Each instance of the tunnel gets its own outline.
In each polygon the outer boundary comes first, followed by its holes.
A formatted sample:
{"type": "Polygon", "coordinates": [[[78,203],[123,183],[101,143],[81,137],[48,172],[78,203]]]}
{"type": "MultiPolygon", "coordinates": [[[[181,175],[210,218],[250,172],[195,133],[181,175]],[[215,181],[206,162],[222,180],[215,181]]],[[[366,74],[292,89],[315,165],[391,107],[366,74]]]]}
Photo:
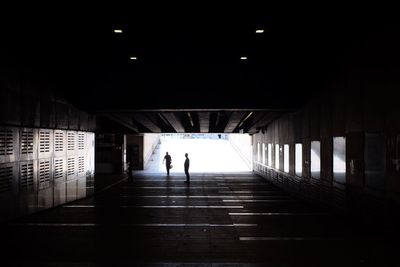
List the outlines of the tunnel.
{"type": "Polygon", "coordinates": [[[344,266],[398,266],[400,211],[400,106],[397,94],[400,84],[400,22],[397,14],[375,6],[366,12],[348,7],[322,9],[318,12],[305,6],[293,9],[257,8],[249,3],[219,9],[215,6],[153,6],[144,8],[115,3],[108,5],[99,4],[88,9],[71,3],[62,8],[27,6],[10,7],[1,21],[0,68],[0,206],[1,266],[344,266]]]}

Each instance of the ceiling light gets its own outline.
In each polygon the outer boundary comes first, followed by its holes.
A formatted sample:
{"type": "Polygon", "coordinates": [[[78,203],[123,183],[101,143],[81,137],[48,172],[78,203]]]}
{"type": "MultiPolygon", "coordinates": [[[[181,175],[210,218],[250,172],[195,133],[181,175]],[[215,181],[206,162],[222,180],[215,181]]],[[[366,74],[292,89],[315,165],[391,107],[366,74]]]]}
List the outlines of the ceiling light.
{"type": "Polygon", "coordinates": [[[123,33],[122,29],[114,29],[114,33],[123,33]]]}
{"type": "Polygon", "coordinates": [[[240,57],[241,60],[247,60],[247,57],[245,56],[240,57]]]}
{"type": "Polygon", "coordinates": [[[137,57],[130,57],[131,60],[137,60],[137,57]]]}
{"type": "Polygon", "coordinates": [[[262,29],[258,29],[257,28],[256,33],[260,33],[258,34],[263,33],[264,33],[264,30],[262,29]]]}

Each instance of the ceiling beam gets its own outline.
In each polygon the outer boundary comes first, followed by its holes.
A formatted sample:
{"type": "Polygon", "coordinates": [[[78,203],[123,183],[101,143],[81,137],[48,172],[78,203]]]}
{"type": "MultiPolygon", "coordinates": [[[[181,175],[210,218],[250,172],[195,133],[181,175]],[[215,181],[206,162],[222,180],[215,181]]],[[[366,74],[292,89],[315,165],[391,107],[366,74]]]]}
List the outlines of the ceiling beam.
{"type": "Polygon", "coordinates": [[[194,123],[193,118],[190,112],[186,112],[187,115],[192,128],[194,127],[194,123]]]}
{"type": "Polygon", "coordinates": [[[210,120],[210,112],[198,112],[199,121],[200,127],[200,132],[203,133],[207,133],[209,132],[210,120]]]}
{"type": "Polygon", "coordinates": [[[266,126],[281,115],[283,113],[277,112],[259,112],[255,114],[252,124],[250,125],[247,131],[250,135],[251,134],[258,132],[260,128],[262,128],[266,126]]]}
{"type": "Polygon", "coordinates": [[[163,115],[169,123],[175,130],[178,133],[184,133],[185,131],[185,130],[179,118],[175,113],[171,112],[165,112],[161,115],[163,115]]]}
{"type": "Polygon", "coordinates": [[[145,115],[142,113],[133,113],[132,115],[133,119],[154,133],[160,133],[162,132],[161,128],[152,121],[145,115]]]}
{"type": "Polygon", "coordinates": [[[125,127],[137,133],[139,132],[138,128],[133,124],[132,120],[123,115],[119,115],[113,114],[104,113],[103,116],[125,127]]]}
{"type": "Polygon", "coordinates": [[[225,127],[224,132],[227,133],[232,133],[235,129],[237,126],[241,121],[245,113],[236,111],[234,111],[230,116],[228,121],[225,127]]]}

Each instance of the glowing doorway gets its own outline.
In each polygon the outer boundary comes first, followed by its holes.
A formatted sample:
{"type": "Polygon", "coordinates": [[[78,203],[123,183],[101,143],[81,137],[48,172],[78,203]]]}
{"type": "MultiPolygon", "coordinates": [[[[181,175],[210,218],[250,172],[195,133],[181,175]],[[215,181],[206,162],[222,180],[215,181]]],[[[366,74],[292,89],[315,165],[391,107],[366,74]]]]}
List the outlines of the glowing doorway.
{"type": "Polygon", "coordinates": [[[145,171],[150,172],[166,172],[165,165],[163,159],[167,151],[171,155],[173,168],[170,171],[171,174],[184,172],[185,153],[188,153],[190,161],[190,172],[244,172],[251,171],[251,137],[246,134],[160,134],[160,141],[147,165],[145,167],[145,171]]]}

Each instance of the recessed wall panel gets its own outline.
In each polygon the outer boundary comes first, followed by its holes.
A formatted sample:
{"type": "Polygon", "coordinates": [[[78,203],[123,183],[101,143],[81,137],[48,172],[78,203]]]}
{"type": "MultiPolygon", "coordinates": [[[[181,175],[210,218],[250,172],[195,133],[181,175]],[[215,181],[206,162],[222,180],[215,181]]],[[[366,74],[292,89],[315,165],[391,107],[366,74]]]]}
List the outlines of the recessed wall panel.
{"type": "Polygon", "coordinates": [[[385,166],[386,160],[385,143],[385,139],[383,134],[375,133],[366,133],[365,136],[364,161],[365,171],[365,178],[366,186],[373,189],[380,190],[384,190],[385,186],[385,166]]]}
{"type": "Polygon", "coordinates": [[[288,144],[284,144],[284,172],[288,173],[289,171],[289,146],[288,144]]]}
{"type": "Polygon", "coordinates": [[[18,192],[18,162],[13,162],[11,163],[0,163],[0,194],[5,195],[16,195],[18,192]]]}
{"type": "Polygon", "coordinates": [[[50,158],[53,156],[53,130],[49,129],[39,129],[38,132],[38,157],[39,159],[50,158]]]}
{"type": "Polygon", "coordinates": [[[54,156],[57,157],[65,157],[67,153],[67,135],[66,131],[62,130],[54,130],[54,156]]]}
{"type": "Polygon", "coordinates": [[[334,181],[341,183],[346,183],[346,138],[344,137],[334,137],[333,140],[333,175],[334,181]]]}
{"type": "Polygon", "coordinates": [[[65,157],[62,157],[58,158],[54,158],[53,161],[53,171],[54,183],[64,183],[66,180],[67,170],[66,166],[67,162],[67,158],[65,157]]]}
{"type": "Polygon", "coordinates": [[[74,156],[68,156],[67,159],[67,180],[72,180],[77,178],[77,164],[76,157],[74,156]]]}
{"type": "Polygon", "coordinates": [[[67,154],[68,156],[73,155],[75,155],[77,151],[77,132],[75,131],[67,131],[67,154]]]}
{"type": "Polygon", "coordinates": [[[297,143],[296,145],[295,143],[295,173],[296,175],[301,177],[302,175],[303,159],[302,154],[303,156],[302,145],[301,143],[297,143]]]}
{"type": "Polygon", "coordinates": [[[311,177],[313,178],[320,179],[321,165],[321,160],[320,141],[312,141],[311,144],[311,177]]]}
{"type": "Polygon", "coordinates": [[[4,163],[13,162],[19,160],[19,135],[18,128],[12,127],[0,127],[0,163],[4,163]]]}
{"type": "Polygon", "coordinates": [[[28,128],[21,128],[19,132],[19,158],[21,161],[32,160],[37,159],[38,155],[38,129],[28,128]]]}
{"type": "Polygon", "coordinates": [[[53,180],[52,171],[52,160],[51,158],[49,159],[41,159],[37,162],[39,162],[38,167],[38,186],[39,190],[44,189],[51,187],[53,183],[52,178],[53,180]]]}
{"type": "Polygon", "coordinates": [[[277,144],[275,146],[275,168],[279,170],[280,166],[280,146],[281,145],[277,144]]]}
{"type": "Polygon", "coordinates": [[[267,147],[268,147],[267,150],[268,148],[267,156],[268,154],[267,159],[267,163],[269,167],[272,167],[272,144],[269,143],[267,147]]]}

